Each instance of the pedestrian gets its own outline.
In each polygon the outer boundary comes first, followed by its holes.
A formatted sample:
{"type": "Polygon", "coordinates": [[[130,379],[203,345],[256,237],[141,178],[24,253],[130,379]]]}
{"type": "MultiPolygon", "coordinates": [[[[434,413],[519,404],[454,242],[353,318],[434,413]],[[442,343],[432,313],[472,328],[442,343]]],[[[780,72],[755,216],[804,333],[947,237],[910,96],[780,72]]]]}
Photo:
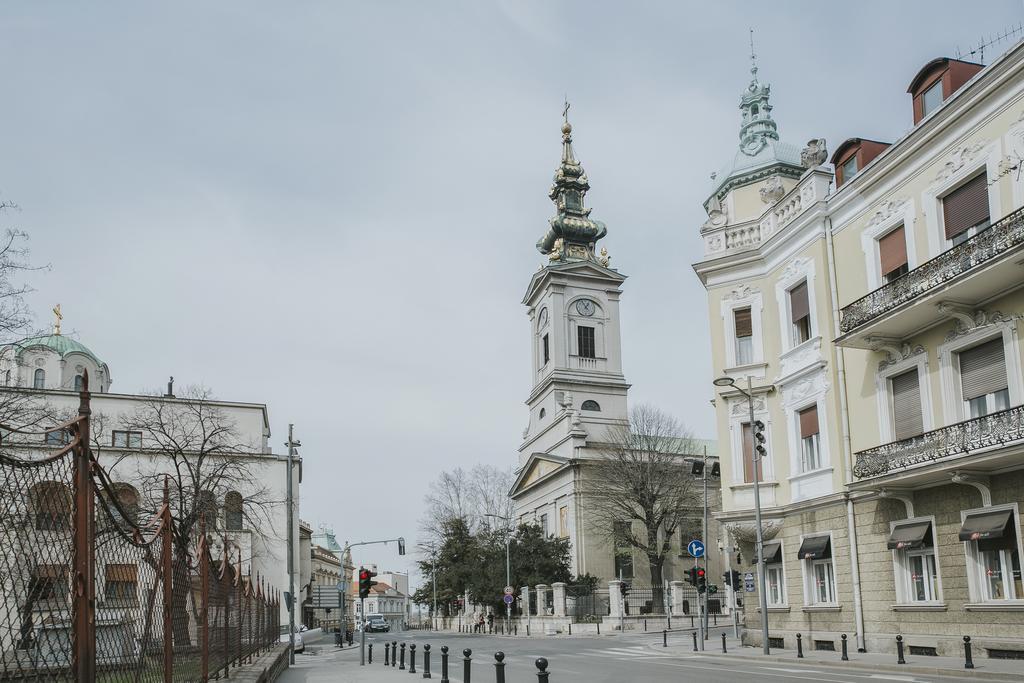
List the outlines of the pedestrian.
{"type": "Polygon", "coordinates": [[[489,613],[487,617],[488,631],[489,632],[493,631],[494,618],[494,614],[493,613],[489,613]]]}

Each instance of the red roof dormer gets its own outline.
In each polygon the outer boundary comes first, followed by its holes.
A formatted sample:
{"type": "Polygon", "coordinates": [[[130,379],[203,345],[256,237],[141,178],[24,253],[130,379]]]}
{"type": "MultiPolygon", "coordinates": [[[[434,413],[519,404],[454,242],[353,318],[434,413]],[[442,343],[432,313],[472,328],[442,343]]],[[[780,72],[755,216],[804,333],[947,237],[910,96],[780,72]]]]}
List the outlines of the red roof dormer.
{"type": "Polygon", "coordinates": [[[913,78],[907,91],[912,96],[913,108],[913,120],[915,125],[926,117],[976,74],[983,69],[985,65],[945,57],[935,59],[926,64],[913,78]]]}
{"type": "Polygon", "coordinates": [[[853,177],[858,171],[866,166],[892,143],[888,143],[858,138],[849,138],[838,146],[831,158],[831,162],[835,167],[835,179],[837,189],[853,177]]]}

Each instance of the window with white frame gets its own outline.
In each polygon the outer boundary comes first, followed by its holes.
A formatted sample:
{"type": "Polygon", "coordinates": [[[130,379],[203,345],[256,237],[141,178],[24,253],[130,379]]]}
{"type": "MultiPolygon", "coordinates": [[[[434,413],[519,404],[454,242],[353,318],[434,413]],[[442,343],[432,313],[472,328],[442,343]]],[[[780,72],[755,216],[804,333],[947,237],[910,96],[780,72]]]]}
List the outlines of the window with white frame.
{"type": "Polygon", "coordinates": [[[893,523],[887,547],[894,552],[897,599],[901,603],[937,602],[941,599],[933,530],[933,525],[931,520],[902,520],[893,523]]]}
{"type": "Polygon", "coordinates": [[[817,405],[813,405],[798,412],[798,418],[800,437],[800,472],[809,472],[822,468],[822,462],[820,440],[820,432],[817,405]]]}
{"type": "Polygon", "coordinates": [[[893,435],[896,441],[908,439],[923,433],[923,414],[919,373],[918,368],[914,368],[889,378],[890,394],[891,398],[893,435]]]}
{"type": "Polygon", "coordinates": [[[734,309],[735,352],[736,365],[747,365],[754,362],[752,314],[750,307],[734,309]]]}
{"type": "Polygon", "coordinates": [[[921,112],[922,119],[934,111],[941,105],[943,100],[942,83],[941,77],[921,95],[921,112]]]}
{"type": "Polygon", "coordinates": [[[996,338],[958,352],[962,393],[965,417],[973,419],[1008,409],[1009,405],[1008,382],[1003,342],[1003,336],[996,338]]]}
{"type": "Polygon", "coordinates": [[[1024,600],[1020,559],[1021,555],[1017,526],[1016,505],[997,509],[989,508],[965,512],[959,538],[966,543],[969,563],[969,580],[972,585],[972,598],[981,602],[1016,600],[1024,600]]]}
{"type": "Polygon", "coordinates": [[[886,282],[891,282],[897,279],[909,271],[906,237],[904,226],[901,225],[878,239],[878,249],[881,275],[886,282]]]}
{"type": "Polygon", "coordinates": [[[805,581],[805,600],[808,605],[833,605],[837,603],[835,578],[830,535],[806,537],[802,540],[798,555],[802,562],[805,581]]]}
{"type": "Polygon", "coordinates": [[[766,601],[769,606],[785,606],[787,602],[782,547],[781,541],[764,543],[762,552],[764,565],[766,589],[766,601]]]}
{"type": "Polygon", "coordinates": [[[812,331],[808,289],[807,282],[803,281],[789,290],[789,298],[791,322],[791,344],[795,346],[809,340],[812,335],[812,331]]]}
{"type": "Polygon", "coordinates": [[[991,226],[988,198],[987,174],[983,171],[941,198],[945,236],[954,246],[962,243],[991,226]]]}

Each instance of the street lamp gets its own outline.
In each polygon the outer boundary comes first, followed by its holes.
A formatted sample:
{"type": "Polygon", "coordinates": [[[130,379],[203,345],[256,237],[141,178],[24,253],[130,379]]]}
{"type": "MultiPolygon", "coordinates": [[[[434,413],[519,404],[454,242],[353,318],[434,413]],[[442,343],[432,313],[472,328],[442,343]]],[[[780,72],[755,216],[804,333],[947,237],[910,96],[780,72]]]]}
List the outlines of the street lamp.
{"type": "Polygon", "coordinates": [[[746,390],[737,385],[734,378],[727,376],[719,377],[713,381],[714,386],[722,388],[730,387],[735,389],[747,397],[751,434],[751,456],[753,461],[754,493],[756,533],[756,555],[763,648],[764,655],[770,654],[768,627],[766,585],[763,558],[763,539],[759,487],[760,479],[760,458],[754,447],[753,441],[754,421],[754,407],[751,378],[748,374],[746,390]]]}
{"type": "MultiPolygon", "coordinates": [[[[503,520],[507,523],[506,548],[506,586],[511,586],[510,563],[510,554],[511,528],[512,518],[495,514],[485,514],[484,517],[491,517],[503,520]]],[[[511,603],[506,600],[506,630],[510,629],[511,625],[511,603]]]]}

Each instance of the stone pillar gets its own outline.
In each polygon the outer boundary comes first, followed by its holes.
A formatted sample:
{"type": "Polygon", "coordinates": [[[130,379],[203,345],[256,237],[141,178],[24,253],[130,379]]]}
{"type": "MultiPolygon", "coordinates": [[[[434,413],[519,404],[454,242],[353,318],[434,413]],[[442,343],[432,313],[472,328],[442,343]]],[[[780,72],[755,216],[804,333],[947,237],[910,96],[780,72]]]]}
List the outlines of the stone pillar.
{"type": "Polygon", "coordinates": [[[623,614],[623,598],[620,587],[623,582],[619,580],[611,580],[609,583],[609,601],[610,611],[609,618],[616,621],[613,628],[619,627],[617,621],[623,614]]]}
{"type": "Polygon", "coordinates": [[[521,604],[521,616],[530,617],[530,589],[527,585],[520,588],[521,604]]]}
{"type": "Polygon", "coordinates": [[[468,617],[471,613],[471,606],[472,608],[471,597],[469,591],[465,591],[463,598],[463,615],[468,617]]]}
{"type": "Polygon", "coordinates": [[[537,615],[542,616],[546,615],[546,601],[548,586],[545,584],[538,584],[535,588],[537,592],[537,615]]]}
{"type": "Polygon", "coordinates": [[[683,591],[684,581],[670,581],[670,605],[671,615],[675,616],[683,614],[683,591]]]}
{"type": "Polygon", "coordinates": [[[552,584],[553,596],[553,614],[557,617],[566,617],[566,584],[563,582],[557,582],[552,584]]]}

